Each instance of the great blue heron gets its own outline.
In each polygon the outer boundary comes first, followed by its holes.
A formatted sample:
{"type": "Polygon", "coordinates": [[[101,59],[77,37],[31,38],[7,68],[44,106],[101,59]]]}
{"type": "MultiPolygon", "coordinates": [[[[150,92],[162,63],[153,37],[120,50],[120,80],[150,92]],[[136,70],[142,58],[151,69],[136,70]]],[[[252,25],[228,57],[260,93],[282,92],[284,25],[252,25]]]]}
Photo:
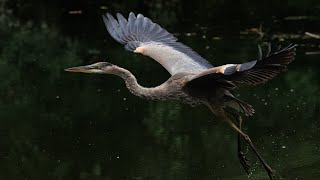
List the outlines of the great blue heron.
{"type": "Polygon", "coordinates": [[[233,109],[246,115],[251,115],[255,112],[252,106],[238,99],[231,94],[230,90],[234,89],[239,85],[257,85],[262,84],[270,80],[281,72],[285,71],[288,64],[293,61],[295,54],[295,49],[296,45],[290,45],[282,49],[279,48],[271,53],[271,46],[264,57],[259,45],[259,59],[241,64],[228,64],[215,67],[187,46],[177,41],[177,38],[146,17],[141,14],[136,15],[131,12],[127,21],[119,12],[116,19],[108,13],[102,17],[110,35],[117,41],[125,46],[125,49],[151,57],[163,66],[171,75],[169,79],[159,86],[148,88],[141,86],[131,72],[125,69],[107,62],[100,62],[89,65],[69,68],[65,71],[74,72],[108,74],[112,74],[120,77],[124,80],[127,87],[134,95],[144,98],[154,100],[178,100],[193,105],[205,105],[219,118],[227,122],[238,134],[238,155],[240,162],[248,174],[249,172],[249,166],[248,161],[241,149],[241,137],[245,140],[254,152],[266,170],[270,179],[276,179],[273,171],[257,151],[248,135],[241,130],[242,119],[236,114],[224,109],[233,109]],[[231,117],[236,118],[238,122],[238,127],[228,118],[231,117]]]}

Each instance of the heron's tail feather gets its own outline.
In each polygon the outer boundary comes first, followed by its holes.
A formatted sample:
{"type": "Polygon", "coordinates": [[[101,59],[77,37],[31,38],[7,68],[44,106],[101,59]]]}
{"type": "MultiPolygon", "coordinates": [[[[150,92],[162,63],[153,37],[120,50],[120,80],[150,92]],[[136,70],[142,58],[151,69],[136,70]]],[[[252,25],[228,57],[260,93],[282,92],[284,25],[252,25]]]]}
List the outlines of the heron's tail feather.
{"type": "Polygon", "coordinates": [[[236,111],[244,113],[247,116],[252,116],[255,111],[253,107],[253,106],[238,99],[234,97],[228,96],[229,101],[226,101],[226,106],[227,106],[236,110],[236,111]]]}

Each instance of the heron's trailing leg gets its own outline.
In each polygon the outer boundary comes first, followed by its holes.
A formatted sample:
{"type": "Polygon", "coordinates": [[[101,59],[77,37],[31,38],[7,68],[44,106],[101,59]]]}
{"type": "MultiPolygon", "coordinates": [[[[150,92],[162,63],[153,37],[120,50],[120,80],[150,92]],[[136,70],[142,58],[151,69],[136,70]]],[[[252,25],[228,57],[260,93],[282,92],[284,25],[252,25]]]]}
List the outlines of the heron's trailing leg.
{"type": "MultiPolygon", "coordinates": [[[[248,163],[249,161],[242,150],[241,139],[241,135],[242,134],[238,133],[238,157],[240,161],[241,164],[247,173],[248,174],[250,174],[249,169],[250,171],[250,165],[248,163]]],[[[242,127],[241,127],[242,125],[242,120],[241,116],[234,114],[235,113],[228,112],[229,115],[236,119],[237,119],[238,125],[238,127],[241,131],[242,127]]]]}
{"type": "MultiPolygon", "coordinates": [[[[238,155],[240,162],[246,171],[248,175],[249,174],[251,173],[249,171],[250,167],[248,163],[249,161],[242,150],[241,145],[241,135],[242,134],[238,133],[238,155]]],[[[238,126],[241,131],[242,119],[239,115],[237,119],[238,121],[238,126]]]]}
{"type": "Polygon", "coordinates": [[[266,170],[270,179],[272,180],[276,180],[276,178],[274,174],[274,172],[271,168],[265,161],[262,157],[258,152],[252,142],[249,136],[241,131],[225,114],[223,109],[222,108],[216,109],[214,109],[210,106],[209,105],[210,110],[217,115],[222,118],[234,129],[242,136],[249,145],[256,155],[266,170]]]}
{"type": "Polygon", "coordinates": [[[276,179],[274,173],[274,172],[271,168],[265,161],[262,157],[258,152],[252,142],[249,136],[241,131],[236,125],[225,116],[224,120],[233,128],[237,131],[238,131],[239,135],[241,135],[249,145],[254,152],[257,156],[260,161],[266,170],[268,174],[270,179],[273,180],[275,180],[276,179]]]}

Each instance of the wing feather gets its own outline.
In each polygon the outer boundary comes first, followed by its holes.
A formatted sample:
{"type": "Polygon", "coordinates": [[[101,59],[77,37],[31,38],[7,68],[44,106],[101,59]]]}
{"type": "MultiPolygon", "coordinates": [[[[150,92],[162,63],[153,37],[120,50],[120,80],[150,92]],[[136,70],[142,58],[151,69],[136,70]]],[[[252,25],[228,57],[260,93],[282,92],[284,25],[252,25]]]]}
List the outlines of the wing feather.
{"type": "Polygon", "coordinates": [[[112,27],[110,28],[116,38],[117,38],[118,42],[123,43],[125,42],[120,38],[124,35],[124,34],[122,29],[118,22],[118,21],[115,20],[114,17],[109,14],[107,14],[107,16],[109,20],[109,25],[112,27]]]}
{"type": "Polygon", "coordinates": [[[106,26],[107,30],[111,36],[113,38],[120,43],[125,45],[125,49],[130,51],[134,51],[141,47],[145,49],[145,53],[140,52],[143,54],[149,56],[157,61],[168,70],[171,75],[183,72],[186,73],[198,73],[206,70],[213,67],[208,61],[203,58],[197,53],[187,46],[177,41],[178,39],[166,30],[159,25],[152,22],[149,18],[145,17],[141,14],[136,15],[131,12],[129,16],[127,21],[121,14],[117,13],[117,21],[113,16],[108,13],[103,16],[104,22],[106,26]]]}
{"type": "Polygon", "coordinates": [[[149,36],[150,32],[154,29],[156,24],[152,22],[149,18],[145,17],[144,21],[146,21],[146,24],[147,30],[144,31],[144,34],[147,38],[149,36]]]}
{"type": "Polygon", "coordinates": [[[142,28],[144,16],[140,14],[138,14],[137,17],[137,19],[135,23],[136,29],[137,34],[141,35],[143,31],[142,28]]]}
{"type": "MultiPolygon", "coordinates": [[[[197,81],[201,81],[206,80],[206,82],[215,81],[218,79],[223,80],[229,81],[233,83],[243,84],[248,85],[258,85],[266,82],[270,80],[280,73],[287,69],[287,65],[293,61],[295,55],[296,45],[290,45],[285,48],[279,49],[273,53],[269,53],[271,48],[268,49],[267,56],[261,60],[257,60],[241,64],[229,64],[212,68],[192,77],[189,82],[197,81]]],[[[262,54],[259,53],[259,57],[262,57],[262,54]]]]}
{"type": "Polygon", "coordinates": [[[134,13],[130,13],[129,16],[128,20],[128,24],[129,34],[131,35],[135,35],[136,32],[135,31],[134,24],[135,26],[136,16],[135,17],[134,13]]]}
{"type": "Polygon", "coordinates": [[[117,17],[119,24],[124,36],[125,36],[125,37],[129,35],[127,27],[127,23],[128,23],[126,19],[119,13],[117,13],[117,17]]]}

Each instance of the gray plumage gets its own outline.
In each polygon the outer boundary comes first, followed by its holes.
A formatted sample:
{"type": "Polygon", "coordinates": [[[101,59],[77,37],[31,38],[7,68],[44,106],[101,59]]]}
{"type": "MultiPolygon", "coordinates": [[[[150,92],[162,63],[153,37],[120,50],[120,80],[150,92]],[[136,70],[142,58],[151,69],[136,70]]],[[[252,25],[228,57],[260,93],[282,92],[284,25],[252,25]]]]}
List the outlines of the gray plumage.
{"type": "MultiPolygon", "coordinates": [[[[153,47],[154,51],[155,49],[159,55],[162,51],[163,55],[170,55],[166,50],[169,48],[171,48],[178,52],[170,51],[174,57],[179,52],[188,57],[183,59],[182,61],[179,61],[179,58],[175,59],[165,58],[161,58],[155,59],[164,66],[172,75],[177,73],[186,72],[195,72],[197,73],[207,69],[213,67],[208,61],[203,58],[197,53],[192,50],[192,49],[177,41],[178,39],[166,30],[161,27],[157,24],[152,22],[149,18],[145,17],[141,14],[138,14],[137,17],[131,12],[127,21],[121,14],[117,13],[117,21],[113,16],[108,13],[105,15],[103,17],[106,27],[109,33],[115,40],[124,45],[126,50],[133,51],[140,47],[153,47]],[[169,64],[171,65],[166,67],[167,66],[163,64],[169,64]],[[171,61],[178,61],[176,62],[169,62],[171,61]]],[[[151,57],[153,55],[148,55],[151,57]]]]}
{"type": "Polygon", "coordinates": [[[235,89],[239,85],[258,85],[268,81],[287,69],[287,65],[294,60],[296,45],[290,45],[282,49],[279,46],[273,53],[270,44],[265,54],[258,45],[258,59],[253,61],[240,64],[230,64],[214,67],[190,48],[177,41],[175,37],[157,24],[140,14],[136,16],[132,13],[130,13],[127,21],[121,14],[117,14],[117,20],[109,14],[102,17],[109,33],[115,40],[124,45],[127,50],[149,56],[161,64],[172,75],[167,81],[160,85],[155,87],[147,88],[140,85],[134,75],[129,71],[125,69],[107,62],[99,62],[91,65],[69,68],[65,71],[74,72],[108,74],[112,74],[120,77],[124,80],[127,87],[134,95],[144,98],[154,100],[178,100],[193,105],[206,105],[218,118],[222,119],[230,125],[239,134],[238,143],[238,154],[240,162],[248,174],[250,169],[246,158],[241,149],[240,137],[244,139],[255,153],[266,170],[270,179],[274,180],[275,178],[273,171],[258,153],[250,139],[241,129],[241,119],[230,111],[243,113],[246,115],[253,115],[254,111],[253,107],[249,104],[233,96],[230,91],[235,89]],[[238,120],[238,127],[228,118],[233,117],[238,120]]]}

